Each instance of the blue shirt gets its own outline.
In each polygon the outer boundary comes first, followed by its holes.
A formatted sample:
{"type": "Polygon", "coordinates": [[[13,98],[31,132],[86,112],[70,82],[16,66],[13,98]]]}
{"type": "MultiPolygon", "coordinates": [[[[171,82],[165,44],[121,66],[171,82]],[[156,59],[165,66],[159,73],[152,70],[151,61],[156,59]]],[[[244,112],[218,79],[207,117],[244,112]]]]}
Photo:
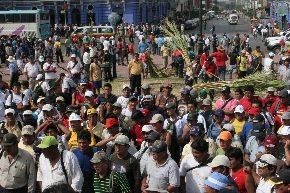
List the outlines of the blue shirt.
{"type": "MultiPolygon", "coordinates": [[[[250,133],[253,128],[253,123],[251,122],[246,122],[243,127],[243,128],[240,138],[243,144],[246,144],[247,138],[248,138],[250,133]]],[[[267,132],[271,129],[269,124],[267,123],[265,123],[265,128],[267,132]]]]}
{"type": "Polygon", "coordinates": [[[142,42],[140,42],[138,47],[140,51],[140,53],[144,53],[148,47],[148,45],[146,43],[142,42]]]}
{"type": "Polygon", "coordinates": [[[214,139],[212,140],[216,140],[220,133],[222,128],[218,127],[214,121],[210,126],[208,130],[207,135],[208,137],[214,139]]]}
{"type": "Polygon", "coordinates": [[[162,46],[164,43],[164,37],[158,37],[157,41],[158,45],[158,47],[162,47],[162,46]]]}
{"type": "Polygon", "coordinates": [[[8,65],[10,74],[11,75],[15,73],[18,73],[18,67],[16,63],[13,62],[9,63],[9,67],[8,65]]]}

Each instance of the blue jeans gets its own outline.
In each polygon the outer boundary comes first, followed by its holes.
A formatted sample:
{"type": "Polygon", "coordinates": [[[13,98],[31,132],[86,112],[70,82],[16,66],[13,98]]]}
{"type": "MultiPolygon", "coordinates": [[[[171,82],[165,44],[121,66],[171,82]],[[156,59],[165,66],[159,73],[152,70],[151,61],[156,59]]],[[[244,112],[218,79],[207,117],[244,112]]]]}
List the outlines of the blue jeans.
{"type": "Polygon", "coordinates": [[[224,81],[225,80],[226,70],[226,66],[220,66],[222,67],[218,67],[218,71],[220,79],[224,81]]]}

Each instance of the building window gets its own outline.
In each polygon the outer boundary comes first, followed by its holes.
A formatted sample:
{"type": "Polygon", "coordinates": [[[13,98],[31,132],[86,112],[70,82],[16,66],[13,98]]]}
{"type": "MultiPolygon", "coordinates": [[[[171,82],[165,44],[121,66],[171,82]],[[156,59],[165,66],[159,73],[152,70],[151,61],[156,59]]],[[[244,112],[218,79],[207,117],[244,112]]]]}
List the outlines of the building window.
{"type": "Polygon", "coordinates": [[[35,16],[35,14],[25,14],[21,15],[21,22],[24,23],[34,23],[36,21],[35,16]]]}

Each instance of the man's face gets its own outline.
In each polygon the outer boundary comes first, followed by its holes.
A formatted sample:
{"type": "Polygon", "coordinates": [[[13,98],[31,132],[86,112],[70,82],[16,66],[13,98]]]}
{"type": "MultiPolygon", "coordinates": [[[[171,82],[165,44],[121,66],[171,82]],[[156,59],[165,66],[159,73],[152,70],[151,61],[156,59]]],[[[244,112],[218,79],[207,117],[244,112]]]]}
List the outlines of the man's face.
{"type": "Polygon", "coordinates": [[[51,156],[52,150],[54,147],[50,146],[52,147],[50,147],[43,149],[42,148],[42,152],[44,156],[44,157],[49,158],[51,156]]]}
{"type": "Polygon", "coordinates": [[[187,108],[188,110],[188,112],[194,113],[196,111],[196,107],[192,104],[188,104],[187,108]]]}
{"type": "Polygon", "coordinates": [[[4,151],[6,151],[8,155],[15,154],[15,153],[18,149],[18,144],[16,143],[17,144],[9,145],[3,145],[3,146],[4,151]]]}
{"type": "Polygon", "coordinates": [[[105,161],[101,161],[101,162],[94,164],[93,163],[93,167],[96,173],[99,174],[103,174],[109,170],[109,164],[105,161]]]}
{"type": "Polygon", "coordinates": [[[91,114],[87,116],[88,120],[88,121],[93,122],[97,122],[97,114],[91,114]]]}
{"type": "Polygon", "coordinates": [[[81,84],[80,87],[81,91],[85,92],[87,88],[87,84],[81,84]]]}
{"type": "Polygon", "coordinates": [[[208,111],[212,110],[212,109],[211,105],[203,105],[203,109],[204,111],[208,111]]]}
{"type": "Polygon", "coordinates": [[[71,57],[71,61],[74,62],[76,62],[76,58],[75,57],[71,57]]]}
{"type": "Polygon", "coordinates": [[[15,117],[13,113],[9,113],[5,116],[7,121],[10,122],[15,120],[15,117]]]}
{"type": "Polygon", "coordinates": [[[113,107],[113,114],[118,115],[120,115],[122,111],[122,109],[118,107],[113,107]]]}
{"type": "Polygon", "coordinates": [[[223,150],[227,150],[231,145],[232,141],[230,140],[224,140],[220,139],[220,146],[223,150]]]}
{"type": "Polygon", "coordinates": [[[73,120],[71,121],[70,122],[70,126],[73,130],[74,131],[78,132],[81,128],[81,121],[77,120],[73,120]]]}
{"type": "Polygon", "coordinates": [[[51,111],[43,111],[44,119],[50,119],[52,117],[53,113],[52,109],[51,111]]]}
{"type": "Polygon", "coordinates": [[[239,160],[235,158],[231,157],[229,157],[230,165],[230,169],[236,168],[241,164],[239,160]]]}
{"type": "Polygon", "coordinates": [[[112,89],[109,87],[104,87],[104,94],[108,94],[107,95],[111,94],[112,89]]]}
{"type": "Polygon", "coordinates": [[[268,91],[268,96],[274,96],[274,91],[268,91]]]}
{"type": "Polygon", "coordinates": [[[245,96],[249,99],[251,99],[253,97],[253,93],[250,91],[245,91],[245,96]]]}
{"type": "Polygon", "coordinates": [[[35,139],[34,135],[24,135],[22,136],[23,144],[26,145],[32,145],[33,144],[35,139]]]}
{"type": "Polygon", "coordinates": [[[235,118],[240,121],[244,120],[245,116],[245,114],[244,113],[240,113],[236,112],[235,114],[235,118]]]}
{"type": "Polygon", "coordinates": [[[128,97],[127,98],[130,96],[130,92],[131,92],[130,88],[125,88],[124,87],[123,92],[124,97],[128,97]]]}
{"type": "Polygon", "coordinates": [[[81,139],[79,140],[78,141],[78,146],[81,152],[85,152],[89,147],[90,142],[86,140],[81,139]]]}
{"type": "Polygon", "coordinates": [[[269,177],[271,175],[272,171],[270,170],[269,169],[266,165],[265,167],[258,167],[258,175],[262,177],[263,178],[269,177]]]}
{"type": "Polygon", "coordinates": [[[288,185],[283,183],[281,184],[275,185],[274,188],[275,192],[278,193],[289,193],[290,191],[290,184],[288,184],[288,185]]]}
{"type": "Polygon", "coordinates": [[[129,145],[127,145],[115,144],[115,150],[116,154],[120,155],[123,156],[121,155],[126,155],[128,152],[129,145]]]}
{"type": "Polygon", "coordinates": [[[194,149],[192,149],[192,152],[193,156],[198,163],[199,163],[203,162],[206,157],[207,153],[208,152],[201,152],[194,149]]]}
{"type": "Polygon", "coordinates": [[[13,92],[17,94],[19,94],[21,91],[21,86],[13,86],[13,92]]]}
{"type": "Polygon", "coordinates": [[[163,157],[168,153],[164,152],[152,152],[152,156],[155,161],[159,161],[163,159],[161,158],[165,158],[163,157]]]}
{"type": "Polygon", "coordinates": [[[242,96],[239,92],[235,92],[235,98],[238,99],[238,100],[242,98],[242,96]]]}
{"type": "Polygon", "coordinates": [[[51,129],[47,129],[45,133],[46,136],[53,136],[57,139],[58,138],[58,134],[55,130],[51,129]]]}
{"type": "Polygon", "coordinates": [[[173,116],[175,113],[175,109],[174,108],[171,108],[167,109],[167,112],[168,116],[173,116]]]}

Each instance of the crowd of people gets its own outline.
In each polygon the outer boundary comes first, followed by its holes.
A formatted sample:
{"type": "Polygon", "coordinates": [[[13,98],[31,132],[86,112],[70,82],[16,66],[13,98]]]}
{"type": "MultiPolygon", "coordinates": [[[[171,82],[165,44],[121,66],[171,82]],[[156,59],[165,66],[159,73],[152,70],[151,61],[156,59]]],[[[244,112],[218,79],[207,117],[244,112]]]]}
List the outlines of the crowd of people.
{"type": "Polygon", "coordinates": [[[92,38],[86,33],[82,39],[76,36],[65,38],[63,45],[56,29],[53,37],[44,40],[15,37],[2,38],[0,44],[2,63],[6,63],[9,69],[9,82],[3,80],[6,74],[0,75],[0,191],[10,193],[63,193],[81,192],[86,193],[215,193],[219,192],[252,193],[290,193],[290,121],[289,66],[290,59],[286,54],[281,58],[280,67],[273,60],[273,53],[263,60],[264,55],[258,46],[252,53],[249,44],[249,37],[240,38],[238,33],[230,42],[225,34],[221,41],[213,34],[213,38],[190,36],[188,54],[193,65],[186,66],[180,50],[170,50],[168,43],[169,39],[149,28],[134,29],[129,26],[123,35],[123,29],[119,38],[104,37],[99,40],[92,38]],[[277,74],[287,85],[282,88],[266,88],[264,97],[255,95],[255,84],[235,89],[225,86],[215,92],[205,89],[195,89],[191,86],[197,82],[197,77],[203,77],[204,81],[224,80],[229,67],[237,72],[237,78],[244,78],[258,69],[270,74],[277,74]],[[150,55],[162,55],[164,68],[168,68],[168,58],[172,57],[176,75],[187,80],[177,96],[173,94],[174,85],[168,82],[155,89],[146,80],[148,73],[146,64],[150,59],[150,55]],[[116,65],[128,65],[128,76],[131,81],[119,88],[114,87],[111,81],[117,77],[116,65]],[[121,90],[122,94],[118,96],[113,93],[121,90]],[[67,63],[65,68],[60,63],[67,63]],[[66,52],[63,58],[63,47],[66,52]],[[138,44],[133,46],[137,38],[138,44]]]}

